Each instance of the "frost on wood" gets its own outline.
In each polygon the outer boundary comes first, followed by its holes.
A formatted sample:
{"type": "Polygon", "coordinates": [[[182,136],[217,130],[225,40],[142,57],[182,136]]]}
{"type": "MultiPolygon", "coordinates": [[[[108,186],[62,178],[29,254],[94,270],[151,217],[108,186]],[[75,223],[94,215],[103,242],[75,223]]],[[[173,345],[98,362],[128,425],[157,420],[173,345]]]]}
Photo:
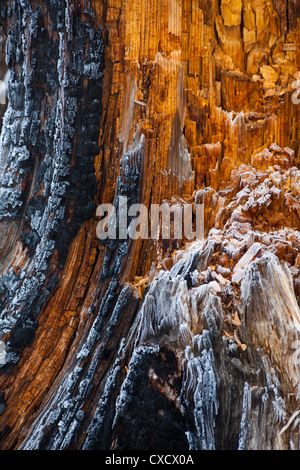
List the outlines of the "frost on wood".
{"type": "MultiPolygon", "coordinates": [[[[94,197],[96,190],[96,181],[93,164],[98,148],[99,121],[101,116],[101,83],[103,63],[101,31],[95,31],[91,24],[73,16],[63,3],[50,5],[48,10],[49,20],[53,21],[53,31],[48,31],[42,25],[43,12],[40,7],[33,8],[30,1],[25,1],[8,8],[7,14],[13,18],[6,45],[6,59],[10,72],[8,92],[9,104],[3,120],[0,151],[0,226],[5,227],[22,218],[21,232],[23,257],[29,252],[31,260],[17,273],[11,271],[0,276],[0,284],[2,288],[1,335],[12,333],[7,342],[7,363],[15,363],[19,351],[32,340],[37,324],[37,318],[40,308],[57,281],[57,274],[52,273],[50,260],[56,249],[59,255],[59,266],[63,266],[68,246],[83,221],[92,216],[95,209],[94,197]],[[58,19],[70,25],[65,31],[58,23],[58,19]],[[84,50],[88,50],[84,70],[82,58],[84,50]],[[87,79],[89,91],[84,94],[82,86],[87,79]],[[54,30],[58,32],[57,39],[53,39],[54,30]]],[[[11,250],[16,249],[16,239],[11,236],[11,250]]]]}

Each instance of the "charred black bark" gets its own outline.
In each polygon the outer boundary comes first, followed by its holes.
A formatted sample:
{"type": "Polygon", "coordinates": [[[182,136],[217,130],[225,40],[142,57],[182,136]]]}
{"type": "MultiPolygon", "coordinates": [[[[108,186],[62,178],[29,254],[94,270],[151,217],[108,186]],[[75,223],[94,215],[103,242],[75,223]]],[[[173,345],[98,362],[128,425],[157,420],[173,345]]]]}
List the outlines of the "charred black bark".
{"type": "Polygon", "coordinates": [[[28,250],[31,265],[19,273],[8,273],[0,276],[1,304],[1,334],[11,335],[6,347],[7,355],[6,368],[17,361],[20,352],[33,339],[40,309],[57,282],[57,273],[64,265],[70,242],[84,222],[93,216],[96,208],[95,199],[97,188],[94,165],[95,156],[99,151],[98,142],[101,116],[102,82],[104,64],[102,30],[94,27],[92,14],[87,12],[87,21],[82,20],[80,8],[74,14],[74,8],[66,2],[49,2],[33,7],[30,1],[12,1],[2,6],[2,21],[6,21],[7,38],[6,47],[6,59],[10,72],[8,96],[9,102],[3,124],[1,140],[1,172],[0,223],[4,226],[15,226],[10,248],[3,255],[8,257],[18,239],[22,240],[24,251],[28,250]]]}

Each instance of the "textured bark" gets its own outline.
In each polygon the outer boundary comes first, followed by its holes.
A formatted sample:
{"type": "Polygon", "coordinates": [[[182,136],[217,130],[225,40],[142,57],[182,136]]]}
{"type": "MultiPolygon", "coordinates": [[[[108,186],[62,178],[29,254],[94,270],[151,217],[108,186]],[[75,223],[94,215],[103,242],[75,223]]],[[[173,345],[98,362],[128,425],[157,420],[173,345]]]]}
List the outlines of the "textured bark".
{"type": "Polygon", "coordinates": [[[0,449],[140,449],[144,450],[231,449],[299,449],[300,221],[300,108],[295,99],[295,80],[300,78],[300,9],[297,0],[138,0],[82,0],[7,0],[1,3],[1,18],[6,37],[6,62],[10,70],[9,101],[3,122],[0,146],[0,351],[5,360],[0,369],[0,449]],[[205,203],[205,238],[191,243],[187,240],[98,240],[96,208],[100,203],[113,203],[118,210],[121,196],[128,197],[128,204],[205,203]]]}

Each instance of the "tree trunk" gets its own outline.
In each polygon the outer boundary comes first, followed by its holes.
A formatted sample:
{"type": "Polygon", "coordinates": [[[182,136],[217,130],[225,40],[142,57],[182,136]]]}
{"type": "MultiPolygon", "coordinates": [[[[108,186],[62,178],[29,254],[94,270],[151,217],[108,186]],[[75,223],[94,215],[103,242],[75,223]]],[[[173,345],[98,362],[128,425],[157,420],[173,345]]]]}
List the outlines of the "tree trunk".
{"type": "Polygon", "coordinates": [[[142,0],[138,1],[102,0],[5,0],[0,7],[3,29],[6,36],[6,63],[10,70],[7,109],[3,120],[0,147],[0,449],[142,450],[261,449],[299,449],[300,297],[300,119],[300,108],[297,89],[300,77],[300,8],[298,0],[142,0]],[[140,203],[150,210],[153,204],[204,205],[204,238],[124,238],[99,240],[99,204],[113,204],[119,215],[123,197],[129,206],[140,203]]]}

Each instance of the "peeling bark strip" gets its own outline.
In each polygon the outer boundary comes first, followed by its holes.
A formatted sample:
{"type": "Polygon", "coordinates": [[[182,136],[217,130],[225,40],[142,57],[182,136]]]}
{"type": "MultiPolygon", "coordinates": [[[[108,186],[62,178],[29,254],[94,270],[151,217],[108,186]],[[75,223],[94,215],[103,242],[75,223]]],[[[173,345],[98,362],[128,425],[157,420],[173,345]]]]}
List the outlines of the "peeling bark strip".
{"type": "Polygon", "coordinates": [[[300,78],[300,9],[297,0],[183,0],[124,0],[8,0],[1,2],[0,17],[6,39],[6,61],[10,71],[8,102],[0,137],[0,449],[5,450],[130,450],[299,449],[300,307],[300,170],[299,139],[300,108],[295,99],[295,84],[300,78]],[[97,239],[97,205],[113,204],[117,216],[122,209],[119,198],[126,197],[129,204],[158,205],[204,204],[205,239],[191,242],[184,239],[97,239]]]}

